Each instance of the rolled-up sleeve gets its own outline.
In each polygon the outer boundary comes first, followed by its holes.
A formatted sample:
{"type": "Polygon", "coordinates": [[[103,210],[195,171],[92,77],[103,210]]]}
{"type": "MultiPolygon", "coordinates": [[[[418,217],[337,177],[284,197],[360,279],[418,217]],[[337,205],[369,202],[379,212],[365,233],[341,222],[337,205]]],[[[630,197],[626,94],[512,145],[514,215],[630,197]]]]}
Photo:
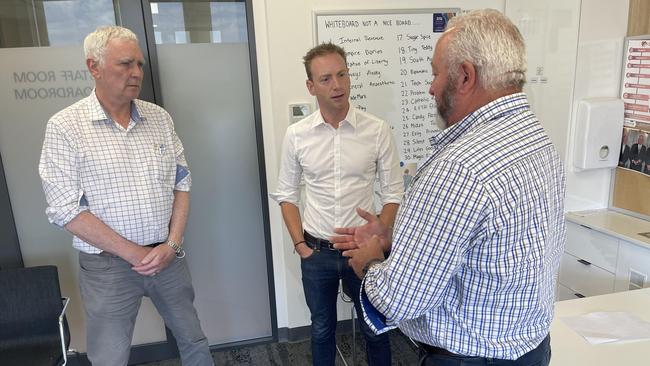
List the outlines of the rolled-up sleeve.
{"type": "Polygon", "coordinates": [[[380,190],[381,204],[385,205],[389,203],[400,203],[404,193],[404,186],[399,165],[399,158],[393,136],[390,130],[390,126],[386,123],[382,121],[377,140],[377,169],[380,185],[380,190]]]}
{"type": "Polygon", "coordinates": [[[366,323],[371,329],[375,334],[381,334],[393,329],[397,328],[397,324],[389,325],[387,323],[386,317],[377,310],[370,301],[365,291],[364,286],[365,278],[362,282],[360,294],[360,302],[363,314],[363,318],[366,323]]]}
{"type": "Polygon", "coordinates": [[[176,170],[175,183],[174,190],[179,191],[189,192],[191,188],[191,173],[188,166],[184,153],[184,148],[180,139],[174,131],[172,131],[173,135],[175,152],[176,156],[176,170]]]}
{"type": "Polygon", "coordinates": [[[62,228],[83,211],[88,210],[88,206],[85,204],[84,192],[80,189],[77,154],[76,147],[73,140],[60,131],[56,124],[50,121],[47,126],[39,164],[39,173],[47,203],[46,214],[50,223],[62,228]]]}
{"type": "Polygon", "coordinates": [[[297,205],[300,198],[300,191],[299,186],[302,173],[302,169],[297,155],[296,142],[296,138],[291,127],[285,135],[282,148],[281,165],[278,180],[277,190],[269,195],[278,203],[287,202],[297,205]]]}

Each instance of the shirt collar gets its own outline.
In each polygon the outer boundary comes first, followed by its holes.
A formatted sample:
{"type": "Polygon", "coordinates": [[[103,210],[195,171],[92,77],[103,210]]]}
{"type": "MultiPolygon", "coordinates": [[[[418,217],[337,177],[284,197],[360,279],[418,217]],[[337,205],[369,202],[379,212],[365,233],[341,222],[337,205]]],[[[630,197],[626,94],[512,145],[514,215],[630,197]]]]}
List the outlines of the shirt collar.
{"type": "Polygon", "coordinates": [[[90,103],[90,121],[105,121],[109,119],[100,103],[97,98],[95,89],[94,88],[88,98],[90,103]]]}
{"type": "MultiPolygon", "coordinates": [[[[356,115],[354,107],[350,106],[347,113],[345,118],[341,122],[340,120],[339,126],[345,122],[350,125],[354,129],[356,129],[357,123],[356,115]]],[[[328,124],[323,118],[319,110],[317,114],[312,123],[312,129],[322,124],[328,124]]]]}
{"type": "Polygon", "coordinates": [[[131,103],[131,119],[136,122],[145,121],[146,121],[146,117],[142,116],[140,113],[138,105],[133,100],[131,103]]]}
{"type": "Polygon", "coordinates": [[[430,138],[431,145],[435,146],[446,145],[453,142],[465,134],[476,126],[489,123],[517,110],[524,109],[531,109],[525,93],[521,92],[501,97],[481,107],[468,115],[454,125],[439,132],[430,138]]]}
{"type": "MultiPolygon", "coordinates": [[[[90,121],[109,121],[111,120],[108,116],[98,100],[94,88],[89,96],[90,106],[90,121]]],[[[146,118],[141,115],[138,105],[133,101],[131,103],[131,119],[135,122],[146,121],[146,118]]]]}

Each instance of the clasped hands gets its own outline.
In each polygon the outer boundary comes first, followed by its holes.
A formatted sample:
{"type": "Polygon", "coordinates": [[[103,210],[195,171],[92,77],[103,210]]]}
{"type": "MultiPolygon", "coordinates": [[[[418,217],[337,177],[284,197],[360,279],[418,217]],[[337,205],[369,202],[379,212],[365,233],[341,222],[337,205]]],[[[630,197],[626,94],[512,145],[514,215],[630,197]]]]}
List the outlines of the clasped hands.
{"type": "Polygon", "coordinates": [[[349,258],[349,264],[353,269],[356,275],[360,278],[364,277],[363,269],[365,265],[374,259],[385,260],[384,253],[390,251],[392,236],[392,230],[381,222],[377,216],[357,207],[357,214],[364,219],[367,223],[361,226],[344,228],[336,228],[334,233],[341,234],[328,239],[333,243],[335,248],[343,251],[342,255],[349,258]]]}
{"type": "Polygon", "coordinates": [[[162,244],[153,248],[145,247],[140,247],[142,252],[140,253],[141,259],[135,263],[132,262],[133,266],[132,269],[140,274],[144,276],[154,276],[164,269],[176,257],[176,251],[168,245],[162,244]]]}

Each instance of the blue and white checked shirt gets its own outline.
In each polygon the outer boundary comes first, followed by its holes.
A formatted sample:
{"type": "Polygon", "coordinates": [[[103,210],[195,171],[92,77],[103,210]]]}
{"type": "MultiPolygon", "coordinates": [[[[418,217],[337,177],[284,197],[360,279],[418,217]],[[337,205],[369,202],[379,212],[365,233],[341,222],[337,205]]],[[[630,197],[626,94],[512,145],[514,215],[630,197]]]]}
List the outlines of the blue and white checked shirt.
{"type": "Polygon", "coordinates": [[[517,93],[500,98],[479,109],[432,138],[433,153],[417,173],[398,213],[390,257],[383,263],[373,266],[364,279],[364,318],[375,331],[384,331],[398,326],[407,335],[419,341],[463,355],[505,359],[515,359],[536,347],[547,336],[552,319],[556,274],[565,242],[564,204],[565,180],[563,165],[553,145],[531,110],[525,94],[517,93]]]}
{"type": "MultiPolygon", "coordinates": [[[[49,221],[62,228],[83,210],[88,210],[123,237],[140,245],[145,245],[167,240],[174,197],[173,190],[190,191],[191,179],[185,158],[182,143],[174,131],[172,119],[164,109],[154,104],[139,100],[133,100],[130,123],[126,129],[107,117],[93,90],[89,96],[55,114],[48,122],[39,165],[39,172],[48,204],[46,211],[49,221]]],[[[101,253],[99,249],[75,236],[73,240],[74,247],[87,253],[101,253]]]]}

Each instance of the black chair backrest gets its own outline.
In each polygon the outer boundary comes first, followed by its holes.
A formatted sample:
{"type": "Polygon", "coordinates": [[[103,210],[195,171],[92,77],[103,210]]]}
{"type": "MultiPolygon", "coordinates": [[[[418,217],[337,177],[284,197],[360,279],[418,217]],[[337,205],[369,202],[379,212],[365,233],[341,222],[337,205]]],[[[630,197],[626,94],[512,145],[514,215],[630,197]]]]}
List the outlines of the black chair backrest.
{"type": "Polygon", "coordinates": [[[63,307],[57,270],[57,266],[40,266],[26,268],[6,269],[0,271],[0,340],[4,339],[13,338],[21,334],[47,334],[53,331],[58,333],[58,317],[63,307]]]}

